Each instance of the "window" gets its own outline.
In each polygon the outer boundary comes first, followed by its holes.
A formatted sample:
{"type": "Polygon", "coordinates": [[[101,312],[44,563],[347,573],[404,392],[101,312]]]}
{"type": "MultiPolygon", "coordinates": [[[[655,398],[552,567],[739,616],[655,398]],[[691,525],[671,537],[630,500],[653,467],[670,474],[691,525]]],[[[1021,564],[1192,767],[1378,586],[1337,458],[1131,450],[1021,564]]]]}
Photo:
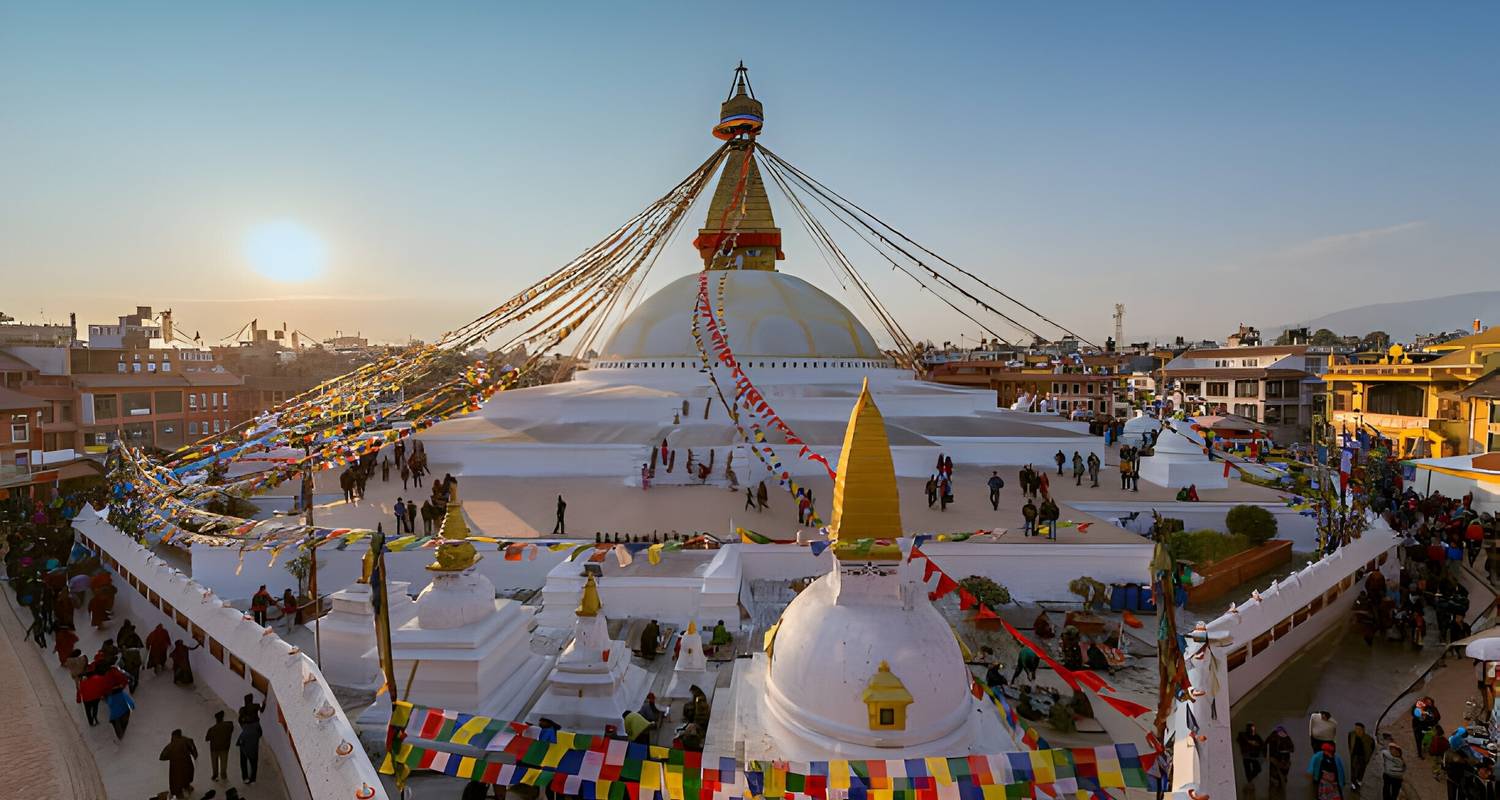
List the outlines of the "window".
{"type": "Polygon", "coordinates": [[[155,406],[158,413],[180,413],[182,410],[182,392],[172,391],[170,392],[157,392],[155,395],[155,406]]]}
{"type": "Polygon", "coordinates": [[[1495,452],[1500,451],[1500,434],[1490,433],[1488,436],[1487,452],[1495,452]]]}
{"type": "Polygon", "coordinates": [[[122,395],[121,400],[124,414],[128,416],[142,416],[152,414],[151,397],[150,392],[133,392],[122,395]]]}
{"type": "Polygon", "coordinates": [[[188,393],[187,396],[189,410],[196,411],[198,408],[197,395],[193,393],[188,393]]]}
{"type": "Polygon", "coordinates": [[[71,401],[57,403],[58,418],[60,422],[68,423],[73,421],[73,405],[71,401]]]}
{"type": "Polygon", "coordinates": [[[29,442],[29,423],[27,414],[21,413],[11,415],[11,443],[24,443],[29,442]]]}
{"type": "Polygon", "coordinates": [[[1259,381],[1252,379],[1247,380],[1239,380],[1235,381],[1235,396],[1243,398],[1254,398],[1259,396],[1259,381]]]}
{"type": "Polygon", "coordinates": [[[1489,400],[1489,423],[1500,423],[1500,400],[1489,400]]]}
{"type": "Polygon", "coordinates": [[[217,393],[209,393],[209,398],[211,405],[213,409],[217,410],[219,404],[218,400],[219,400],[217,393]]]}
{"type": "Polygon", "coordinates": [[[114,395],[95,395],[94,400],[94,415],[96,420],[113,419],[119,417],[118,408],[118,398],[114,395]]]}
{"type": "Polygon", "coordinates": [[[1348,402],[1348,395],[1341,393],[1335,393],[1332,395],[1333,399],[1333,410],[1338,411],[1342,411],[1347,410],[1348,402]]]}
{"type": "Polygon", "coordinates": [[[895,725],[895,710],[892,708],[881,708],[878,712],[879,725],[889,727],[895,725]]]}
{"type": "Polygon", "coordinates": [[[1266,396],[1268,399],[1279,398],[1283,396],[1283,384],[1279,381],[1266,381],[1266,396]]]}
{"type": "Polygon", "coordinates": [[[198,422],[194,421],[190,421],[188,424],[187,429],[189,435],[198,435],[198,422]]]}
{"type": "Polygon", "coordinates": [[[1265,407],[1265,417],[1263,421],[1269,425],[1279,425],[1282,421],[1282,414],[1283,408],[1280,406],[1269,405],[1265,407]]]}
{"type": "Polygon", "coordinates": [[[1201,383],[1196,381],[1191,382],[1184,382],[1182,385],[1182,391],[1186,394],[1196,396],[1201,394],[1201,383]]]}
{"type": "Polygon", "coordinates": [[[131,364],[131,371],[137,373],[141,372],[142,367],[141,363],[137,361],[131,364]]]}
{"type": "Polygon", "coordinates": [[[219,420],[215,419],[212,424],[213,429],[213,433],[217,434],[221,432],[221,428],[219,420]]]}
{"type": "Polygon", "coordinates": [[[1211,381],[1207,383],[1206,396],[1213,397],[1223,397],[1228,396],[1228,383],[1224,381],[1211,381]]]}
{"type": "Polygon", "coordinates": [[[170,372],[172,366],[169,361],[164,360],[161,364],[161,372],[170,372]]]}

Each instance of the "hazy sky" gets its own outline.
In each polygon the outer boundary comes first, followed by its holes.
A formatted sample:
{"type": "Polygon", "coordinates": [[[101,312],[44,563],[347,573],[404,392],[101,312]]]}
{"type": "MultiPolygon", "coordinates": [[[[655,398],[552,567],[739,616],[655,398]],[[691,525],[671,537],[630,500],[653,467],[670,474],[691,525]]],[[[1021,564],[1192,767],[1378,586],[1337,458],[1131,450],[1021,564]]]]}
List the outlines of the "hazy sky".
{"type": "MultiPolygon", "coordinates": [[[[180,326],[216,341],[254,316],[324,335],[357,330],[378,338],[430,337],[474,317],[526,282],[552,271],[679,180],[717,144],[707,132],[741,57],[767,110],[766,145],[933,248],[1093,338],[1108,333],[1113,302],[1127,304],[1126,337],[1225,336],[1239,321],[1270,326],[1357,304],[1500,287],[1500,57],[1500,4],[1338,3],[847,4],[827,3],[658,4],[344,3],[54,4],[1,1],[0,29],[0,309],[26,320],[106,321],[138,304],[175,307],[180,326]],[[276,283],[246,266],[246,236],[258,223],[290,219],[321,237],[330,261],[320,279],[276,283]]],[[[849,248],[911,332],[940,341],[978,334],[854,245],[849,248]]],[[[790,271],[844,296],[786,208],[780,208],[790,271]]],[[[696,267],[688,236],[676,239],[647,289],[696,267]]]]}

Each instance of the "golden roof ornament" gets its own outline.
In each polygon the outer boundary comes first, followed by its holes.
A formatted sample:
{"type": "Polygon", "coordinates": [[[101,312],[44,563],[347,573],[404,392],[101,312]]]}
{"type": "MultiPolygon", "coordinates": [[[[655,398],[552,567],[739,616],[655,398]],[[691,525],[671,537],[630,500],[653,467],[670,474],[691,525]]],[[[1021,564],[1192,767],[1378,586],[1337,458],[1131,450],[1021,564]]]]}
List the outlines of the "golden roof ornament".
{"type": "Polygon", "coordinates": [[[473,566],[481,557],[471,543],[466,540],[470,532],[464,517],[456,483],[450,489],[450,497],[440,534],[441,541],[436,550],[434,562],[426,567],[429,571],[440,572],[461,572],[473,566]]]}
{"type": "Polygon", "coordinates": [[[853,408],[845,435],[833,495],[833,507],[829,535],[836,556],[887,560],[900,558],[899,546],[895,542],[902,534],[898,488],[888,439],[882,416],[869,392],[867,377],[853,408]]]}
{"type": "Polygon", "coordinates": [[[580,602],[575,611],[576,616],[593,618],[598,615],[602,607],[594,575],[589,575],[586,580],[580,602]]]}

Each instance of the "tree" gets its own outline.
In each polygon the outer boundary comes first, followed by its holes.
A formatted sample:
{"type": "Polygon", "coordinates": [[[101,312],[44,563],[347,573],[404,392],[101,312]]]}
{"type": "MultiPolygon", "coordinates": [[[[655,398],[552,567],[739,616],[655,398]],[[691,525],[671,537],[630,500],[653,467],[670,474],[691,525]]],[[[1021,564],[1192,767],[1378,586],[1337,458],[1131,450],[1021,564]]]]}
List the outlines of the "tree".
{"type": "Polygon", "coordinates": [[[1237,505],[1230,510],[1226,516],[1225,526],[1231,534],[1244,536],[1251,546],[1258,546],[1276,537],[1278,525],[1277,521],[1270,511],[1260,506],[1252,505],[1237,505]]]}
{"type": "Polygon", "coordinates": [[[1377,330],[1366,334],[1361,340],[1360,345],[1362,349],[1369,350],[1384,350],[1389,347],[1391,340],[1390,335],[1384,331],[1377,330]]]}
{"type": "Polygon", "coordinates": [[[1331,346],[1340,344],[1342,341],[1342,337],[1328,329],[1324,328],[1320,328],[1312,334],[1309,340],[1309,344],[1315,346],[1331,346]]]}

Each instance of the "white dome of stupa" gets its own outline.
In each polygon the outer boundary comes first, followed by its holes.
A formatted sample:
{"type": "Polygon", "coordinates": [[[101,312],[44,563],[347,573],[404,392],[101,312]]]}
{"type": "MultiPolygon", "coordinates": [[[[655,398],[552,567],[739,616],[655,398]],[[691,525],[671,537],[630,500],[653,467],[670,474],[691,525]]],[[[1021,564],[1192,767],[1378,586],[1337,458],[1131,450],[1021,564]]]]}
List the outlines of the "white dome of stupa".
{"type": "Polygon", "coordinates": [[[487,577],[471,568],[461,572],[437,572],[432,582],[419,595],[416,601],[416,616],[421,629],[440,630],[459,628],[479,622],[495,614],[495,587],[487,577]]]}
{"type": "Polygon", "coordinates": [[[767,706],[784,721],[818,736],[841,742],[884,747],[910,747],[943,740],[962,730],[974,714],[969,673],[952,629],[918,585],[911,606],[861,602],[836,603],[835,575],[824,575],[797,596],[782,615],[775,638],[768,682],[767,706]],[[911,695],[904,730],[871,730],[868,707],[861,696],[883,661],[911,695]]]}
{"type": "MultiPolygon", "coordinates": [[[[834,359],[882,359],[886,358],[866,328],[843,304],[807,281],[784,273],[765,270],[715,270],[709,273],[710,299],[716,302],[720,280],[725,281],[723,319],[732,350],[740,357],[770,357],[834,359]]],[[[673,280],[628,314],[600,352],[600,360],[698,358],[699,353],[691,332],[699,297],[699,275],[693,274],[673,280]]]]}

